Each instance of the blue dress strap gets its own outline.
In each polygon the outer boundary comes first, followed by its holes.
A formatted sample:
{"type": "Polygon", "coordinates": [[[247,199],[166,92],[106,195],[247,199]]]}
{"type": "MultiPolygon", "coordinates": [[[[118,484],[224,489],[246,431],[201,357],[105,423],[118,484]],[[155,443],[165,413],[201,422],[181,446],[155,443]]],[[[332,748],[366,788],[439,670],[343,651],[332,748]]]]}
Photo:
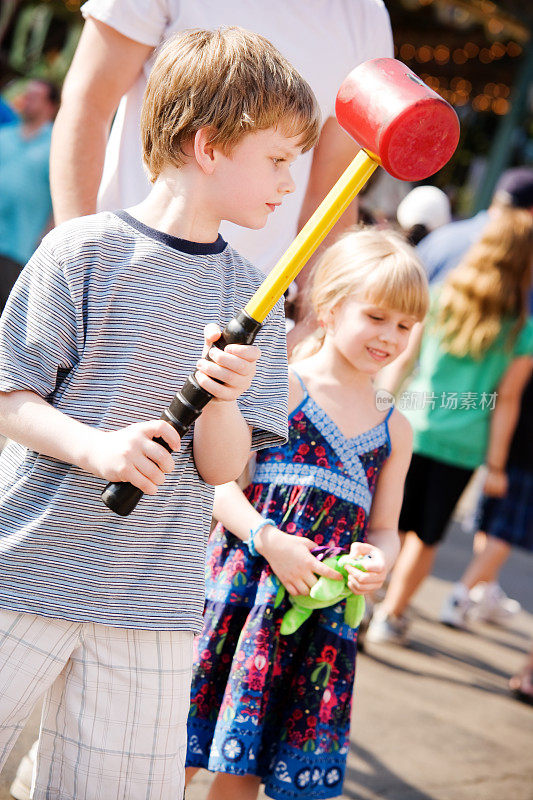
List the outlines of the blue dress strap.
{"type": "Polygon", "coordinates": [[[390,435],[389,424],[389,420],[395,407],[396,406],[392,405],[391,406],[383,422],[385,425],[388,443],[389,445],[389,455],[392,451],[392,444],[390,435]]]}
{"type": "Polygon", "coordinates": [[[290,370],[292,374],[296,377],[303,391],[304,395],[304,399],[305,399],[309,396],[305,385],[302,379],[298,373],[292,367],[290,370]]]}

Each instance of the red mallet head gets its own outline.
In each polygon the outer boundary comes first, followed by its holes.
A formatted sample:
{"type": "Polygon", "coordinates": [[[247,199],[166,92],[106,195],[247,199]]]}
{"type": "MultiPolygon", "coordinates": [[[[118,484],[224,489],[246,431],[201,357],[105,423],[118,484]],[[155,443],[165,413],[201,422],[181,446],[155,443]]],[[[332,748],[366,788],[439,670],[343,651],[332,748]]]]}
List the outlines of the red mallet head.
{"type": "Polygon", "coordinates": [[[401,62],[391,58],[381,58],[364,62],[351,72],[340,87],[336,101],[336,115],[341,126],[393,176],[406,181],[417,181],[431,176],[447,163],[456,149],[459,138],[459,121],[453,108],[401,62]]]}

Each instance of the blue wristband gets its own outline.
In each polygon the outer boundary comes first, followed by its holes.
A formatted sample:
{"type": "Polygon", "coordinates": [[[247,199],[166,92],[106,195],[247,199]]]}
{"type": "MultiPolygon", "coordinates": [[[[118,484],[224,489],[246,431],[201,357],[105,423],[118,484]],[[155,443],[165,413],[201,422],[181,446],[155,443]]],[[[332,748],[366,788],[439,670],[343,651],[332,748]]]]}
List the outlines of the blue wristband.
{"type": "Polygon", "coordinates": [[[259,531],[264,527],[268,525],[275,527],[278,527],[275,521],[271,519],[264,519],[254,528],[250,529],[250,534],[248,539],[243,542],[247,546],[251,556],[256,557],[260,555],[256,549],[255,544],[255,538],[259,531]]]}

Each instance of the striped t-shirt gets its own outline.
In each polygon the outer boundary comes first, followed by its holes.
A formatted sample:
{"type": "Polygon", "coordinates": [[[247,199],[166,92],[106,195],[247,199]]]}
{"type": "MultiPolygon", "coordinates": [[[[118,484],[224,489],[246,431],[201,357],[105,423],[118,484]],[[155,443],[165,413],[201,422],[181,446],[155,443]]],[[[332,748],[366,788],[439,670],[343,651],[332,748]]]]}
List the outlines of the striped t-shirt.
{"type": "MultiPolygon", "coordinates": [[[[95,427],[113,431],[131,423],[158,418],[202,354],[204,325],[214,321],[222,327],[248,300],[261,282],[261,274],[220,238],[212,244],[191,243],[151,229],[124,213],[106,212],[64,223],[47,236],[21,274],[0,321],[0,391],[32,390],[69,416],[95,427]]],[[[113,626],[200,631],[204,599],[204,558],[214,490],[199,477],[192,454],[192,434],[190,430],[174,458],[176,467],[155,496],[144,496],[129,518],[118,517],[104,506],[99,496],[106,483],[79,468],[9,442],[0,457],[0,607],[78,621],[93,621],[113,626]]],[[[287,432],[287,365],[282,300],[267,318],[257,340],[262,353],[251,388],[239,398],[240,411],[253,428],[252,445],[254,449],[284,442],[287,432]]]]}

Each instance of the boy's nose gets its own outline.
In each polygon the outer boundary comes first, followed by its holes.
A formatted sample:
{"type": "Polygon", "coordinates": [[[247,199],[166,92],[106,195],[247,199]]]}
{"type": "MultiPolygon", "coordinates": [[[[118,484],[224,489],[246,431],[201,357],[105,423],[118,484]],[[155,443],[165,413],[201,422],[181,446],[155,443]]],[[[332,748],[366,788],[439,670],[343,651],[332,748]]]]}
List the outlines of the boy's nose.
{"type": "Polygon", "coordinates": [[[285,194],[294,192],[295,188],[295,183],[290,174],[288,174],[283,180],[279,189],[280,193],[285,194]]]}

